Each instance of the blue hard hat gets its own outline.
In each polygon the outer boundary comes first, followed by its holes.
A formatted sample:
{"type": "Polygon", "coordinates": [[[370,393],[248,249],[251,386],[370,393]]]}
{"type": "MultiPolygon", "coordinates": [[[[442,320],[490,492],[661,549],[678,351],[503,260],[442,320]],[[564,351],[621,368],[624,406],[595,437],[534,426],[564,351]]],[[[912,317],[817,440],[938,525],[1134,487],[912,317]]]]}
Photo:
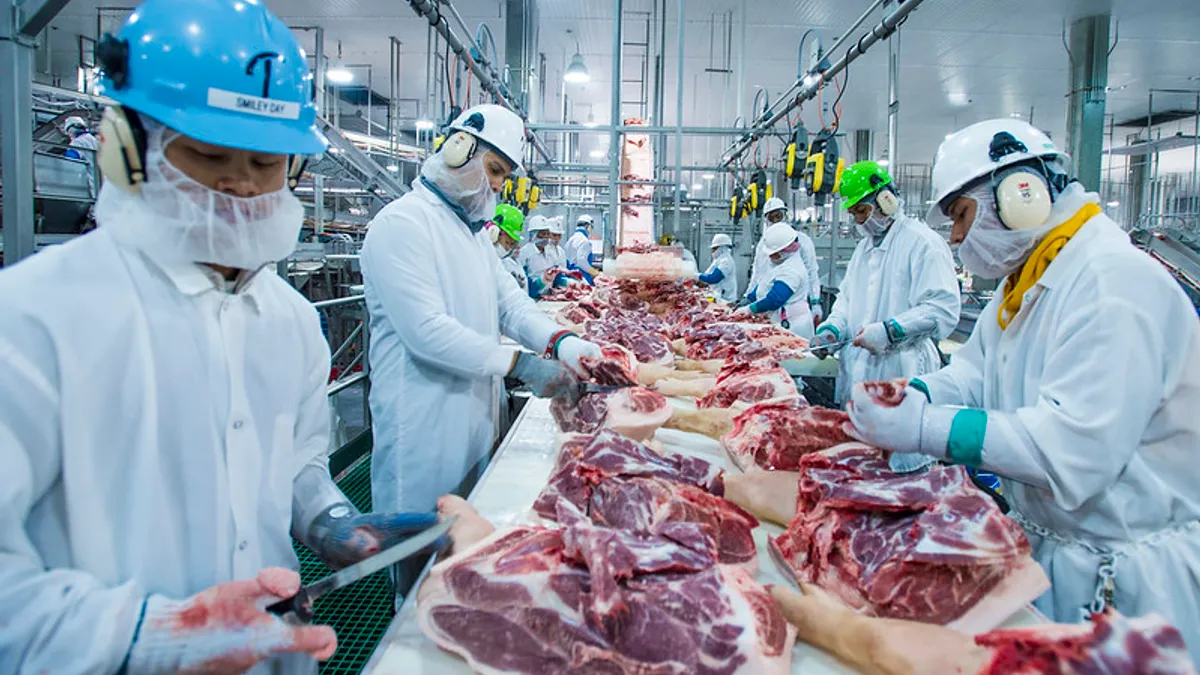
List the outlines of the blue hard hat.
{"type": "Polygon", "coordinates": [[[265,7],[261,0],[146,0],[131,14],[114,41],[106,38],[97,50],[102,71],[100,92],[123,105],[150,117],[187,136],[215,145],[274,154],[320,154],[327,148],[327,141],[316,127],[313,78],[304,53],[291,30],[265,7]]]}

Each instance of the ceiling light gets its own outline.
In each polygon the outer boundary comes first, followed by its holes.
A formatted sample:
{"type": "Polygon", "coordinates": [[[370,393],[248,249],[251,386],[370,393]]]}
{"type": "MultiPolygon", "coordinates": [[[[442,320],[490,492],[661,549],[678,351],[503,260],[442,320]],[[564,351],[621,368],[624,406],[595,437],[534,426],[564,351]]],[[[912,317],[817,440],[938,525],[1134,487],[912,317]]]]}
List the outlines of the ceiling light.
{"type": "Polygon", "coordinates": [[[398,165],[394,164],[389,164],[386,168],[388,171],[393,172],[398,172],[400,168],[398,165]]]}
{"type": "Polygon", "coordinates": [[[590,81],[590,74],[584,62],[581,54],[577,52],[573,57],[564,74],[564,80],[569,83],[585,83],[590,81]]]}
{"type": "Polygon", "coordinates": [[[603,149],[597,149],[590,152],[590,156],[597,159],[607,157],[607,151],[603,149]]]}
{"type": "Polygon", "coordinates": [[[354,77],[353,73],[345,66],[342,56],[342,45],[340,40],[338,43],[338,59],[334,66],[326,71],[326,78],[335,84],[347,84],[353,81],[354,77]]]}
{"type": "Polygon", "coordinates": [[[880,167],[885,167],[889,166],[889,160],[887,159],[881,159],[877,161],[877,163],[880,167]]]}
{"type": "Polygon", "coordinates": [[[1120,202],[1118,201],[1112,201],[1107,203],[1107,206],[1111,208],[1115,208],[1120,206],[1120,202]]]}
{"type": "Polygon", "coordinates": [[[434,124],[432,121],[425,119],[420,119],[415,122],[415,128],[419,131],[426,131],[434,129],[434,124]]]}
{"type": "Polygon", "coordinates": [[[1023,116],[1022,113],[1016,112],[1010,114],[1010,117],[1015,118],[1020,118],[1023,116]]]}
{"type": "Polygon", "coordinates": [[[705,187],[701,184],[693,184],[692,189],[694,191],[700,191],[705,187]]]}
{"type": "Polygon", "coordinates": [[[708,173],[704,174],[703,174],[702,178],[705,180],[711,180],[715,179],[715,174],[708,173]]]}

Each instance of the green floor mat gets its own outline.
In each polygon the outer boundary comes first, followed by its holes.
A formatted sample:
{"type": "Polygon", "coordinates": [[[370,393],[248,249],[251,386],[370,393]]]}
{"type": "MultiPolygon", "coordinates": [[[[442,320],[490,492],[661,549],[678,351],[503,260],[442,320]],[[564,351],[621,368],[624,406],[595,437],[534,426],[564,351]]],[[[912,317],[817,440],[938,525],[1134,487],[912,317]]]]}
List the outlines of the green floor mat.
{"type": "MultiPolygon", "coordinates": [[[[317,604],[313,623],[328,625],[334,628],[338,637],[338,648],[332,659],[322,664],[319,671],[323,674],[350,674],[360,672],[366,664],[394,615],[394,600],[386,570],[382,571],[321,599],[317,604]]],[[[370,462],[368,458],[351,468],[338,485],[361,512],[368,513],[371,509],[370,480],[370,462]]],[[[303,584],[312,583],[332,572],[303,544],[293,542],[300,561],[303,584]]]]}

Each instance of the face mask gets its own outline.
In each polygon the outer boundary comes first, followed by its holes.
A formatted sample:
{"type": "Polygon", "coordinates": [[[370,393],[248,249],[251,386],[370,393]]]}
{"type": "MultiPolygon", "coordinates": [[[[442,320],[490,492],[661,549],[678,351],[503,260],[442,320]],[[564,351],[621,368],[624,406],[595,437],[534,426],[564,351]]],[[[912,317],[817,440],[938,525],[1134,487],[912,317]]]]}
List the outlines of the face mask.
{"type": "Polygon", "coordinates": [[[146,180],[139,195],[106,183],[95,205],[96,219],[121,243],[137,249],[156,261],[168,263],[207,263],[241,270],[257,270],[265,264],[285,259],[295,249],[304,214],[302,205],[286,186],[277,191],[251,198],[234,197],[211,189],[197,182],[172,165],[165,156],[165,147],[179,135],[150,120],[147,124],[146,180]]]}
{"type": "Polygon", "coordinates": [[[878,238],[885,234],[892,224],[892,219],[881,215],[874,209],[871,214],[860,226],[864,236],[869,236],[873,238],[878,238]]]}
{"type": "Polygon", "coordinates": [[[498,243],[493,245],[495,250],[497,254],[500,259],[505,259],[511,256],[513,252],[512,250],[498,243]]]}
{"type": "Polygon", "coordinates": [[[1044,226],[1025,230],[1010,230],[1001,221],[995,205],[995,199],[990,184],[984,184],[963,195],[974,199],[977,205],[974,220],[966,237],[956,251],[965,269],[972,274],[985,279],[1001,279],[1016,271],[1025,261],[1030,253],[1051,227],[1044,226]]]}
{"type": "Polygon", "coordinates": [[[492,190],[484,165],[483,153],[478,154],[461,167],[453,169],[446,165],[444,156],[440,153],[435,153],[421,167],[421,177],[436,187],[436,192],[447,202],[460,208],[462,212],[460,216],[466,220],[468,225],[485,222],[494,215],[497,202],[496,194],[492,190]]]}
{"type": "Polygon", "coordinates": [[[543,249],[549,244],[550,240],[547,238],[535,238],[534,243],[539,249],[543,249]]]}

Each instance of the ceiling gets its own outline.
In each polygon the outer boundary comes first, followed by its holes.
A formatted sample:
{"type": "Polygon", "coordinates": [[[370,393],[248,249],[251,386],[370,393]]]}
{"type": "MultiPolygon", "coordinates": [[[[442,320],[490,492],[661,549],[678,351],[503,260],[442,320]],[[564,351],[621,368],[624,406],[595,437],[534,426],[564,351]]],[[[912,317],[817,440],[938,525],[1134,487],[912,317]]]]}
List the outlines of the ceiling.
{"type": "MultiPolygon", "coordinates": [[[[1111,12],[1116,43],[1109,60],[1108,113],[1119,120],[1146,114],[1148,88],[1200,89],[1200,13],[1195,0],[925,0],[900,30],[900,75],[899,158],[902,163],[927,163],[947,132],[985,118],[1014,115],[1029,117],[1059,140],[1065,140],[1069,59],[1063,44],[1063,28],[1079,15],[1111,12]]],[[[665,124],[675,124],[677,85],[683,84],[683,124],[691,126],[732,126],[739,113],[750,117],[755,94],[761,89],[771,96],[782,94],[795,80],[797,44],[804,30],[816,27],[827,48],[871,4],[870,0],[684,0],[684,78],[678,78],[677,0],[666,0],[665,45],[665,124]],[[724,25],[730,15],[733,21],[731,53],[727,57],[724,25]],[[733,73],[710,73],[705,69],[727,69],[733,73]]],[[[375,91],[389,96],[389,35],[402,40],[403,67],[398,98],[422,99],[426,90],[427,24],[402,0],[265,0],[290,26],[324,26],[328,56],[336,58],[339,39],[346,63],[372,64],[375,91]]],[[[607,122],[610,117],[613,3],[605,0],[539,0],[540,51],[545,54],[547,72],[542,120],[557,121],[561,117],[562,70],[577,46],[566,30],[573,30],[592,77],[586,85],[566,85],[569,120],[607,122]]],[[[840,114],[840,130],[870,129],[875,132],[874,155],[886,148],[887,110],[887,44],[881,42],[850,66],[840,114]]],[[[55,21],[48,58],[38,65],[73,83],[78,34],[96,35],[98,8],[112,1],[72,0],[55,21]]],[[[504,0],[458,0],[455,5],[470,27],[485,21],[494,33],[503,59],[504,0]]],[[[625,0],[626,42],[643,41],[654,0],[625,0]]],[[[685,142],[685,163],[714,163],[728,142],[723,138],[694,138],[685,142]]],[[[833,122],[832,92],[806,104],[801,116],[809,129],[833,122]]],[[[1155,95],[1155,110],[1195,106],[1195,95],[1155,95]]],[[[626,47],[626,78],[640,77],[640,47],[626,47]]],[[[121,11],[99,12],[106,30],[117,27],[121,11]]],[[[623,99],[637,100],[641,84],[626,84],[623,99]]],[[[763,154],[779,155],[778,141],[762,149],[763,154]]],[[[601,145],[599,137],[583,142],[582,151],[601,145]]],[[[1118,146],[1133,129],[1116,129],[1118,146]]],[[[312,33],[303,33],[300,40],[312,51],[312,33]]],[[[877,11],[859,32],[880,22],[877,11]]],[[[636,113],[635,106],[625,106],[624,115],[636,113]]]]}

